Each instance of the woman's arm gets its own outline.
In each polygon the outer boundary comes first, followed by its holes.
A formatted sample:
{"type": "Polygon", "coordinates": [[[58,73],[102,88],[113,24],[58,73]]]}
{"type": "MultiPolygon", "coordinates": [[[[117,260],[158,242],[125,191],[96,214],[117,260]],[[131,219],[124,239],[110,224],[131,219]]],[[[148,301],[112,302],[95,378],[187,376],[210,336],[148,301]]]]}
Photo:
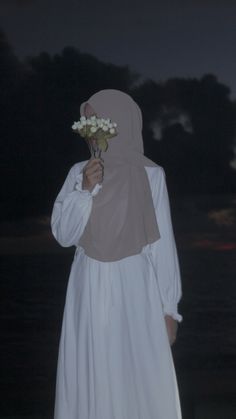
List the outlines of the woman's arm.
{"type": "Polygon", "coordinates": [[[56,198],[53,208],[51,219],[51,228],[54,236],[61,246],[66,247],[77,245],[86,225],[91,212],[93,196],[97,194],[101,186],[97,184],[92,192],[82,187],[83,175],[82,170],[86,162],[76,164],[71,168],[59,193],[56,198]]]}
{"type": "Polygon", "coordinates": [[[163,168],[159,166],[153,174],[151,181],[152,190],[154,205],[161,238],[152,245],[152,254],[153,262],[157,275],[157,279],[163,305],[163,311],[166,317],[167,328],[176,328],[173,324],[171,326],[171,317],[179,322],[182,321],[182,317],[178,312],[177,307],[182,295],[181,281],[178,257],[176,247],[172,224],[169,200],[165,177],[165,173],[163,168]]]}

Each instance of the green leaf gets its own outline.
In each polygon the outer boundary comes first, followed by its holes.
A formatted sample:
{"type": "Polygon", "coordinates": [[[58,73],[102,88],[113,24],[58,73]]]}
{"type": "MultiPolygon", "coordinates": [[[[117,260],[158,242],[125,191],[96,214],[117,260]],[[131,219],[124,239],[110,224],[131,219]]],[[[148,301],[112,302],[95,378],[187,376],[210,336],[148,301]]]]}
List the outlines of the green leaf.
{"type": "Polygon", "coordinates": [[[105,152],[107,150],[108,146],[107,140],[104,138],[100,139],[98,139],[97,142],[99,149],[105,152]]]}

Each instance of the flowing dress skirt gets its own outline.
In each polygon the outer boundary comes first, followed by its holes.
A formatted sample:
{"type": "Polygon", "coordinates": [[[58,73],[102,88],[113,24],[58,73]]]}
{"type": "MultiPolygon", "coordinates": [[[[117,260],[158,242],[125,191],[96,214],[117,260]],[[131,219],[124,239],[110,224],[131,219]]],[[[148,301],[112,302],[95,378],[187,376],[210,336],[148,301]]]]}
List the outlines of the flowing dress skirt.
{"type": "Polygon", "coordinates": [[[148,253],[144,251],[139,255],[128,257],[117,262],[99,262],[87,257],[79,247],[75,254],[71,269],[67,290],[59,349],[56,386],[55,411],[55,419],[181,419],[178,390],[173,362],[165,324],[158,284],[148,253]]]}

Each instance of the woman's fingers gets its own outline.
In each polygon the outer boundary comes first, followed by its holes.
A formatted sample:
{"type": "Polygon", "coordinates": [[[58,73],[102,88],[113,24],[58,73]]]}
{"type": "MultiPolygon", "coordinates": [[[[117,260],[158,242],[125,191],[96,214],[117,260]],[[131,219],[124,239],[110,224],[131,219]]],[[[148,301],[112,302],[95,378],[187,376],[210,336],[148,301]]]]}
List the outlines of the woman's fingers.
{"type": "Polygon", "coordinates": [[[96,159],[91,159],[87,164],[84,169],[84,174],[85,172],[87,176],[91,175],[95,172],[101,170],[103,170],[103,165],[101,161],[102,160],[96,159]]]}
{"type": "Polygon", "coordinates": [[[173,345],[176,339],[178,326],[178,322],[169,315],[167,315],[166,314],[165,319],[166,324],[167,332],[169,339],[170,345],[173,345]]]}
{"type": "Polygon", "coordinates": [[[100,165],[96,164],[98,165],[95,165],[91,168],[86,170],[84,173],[87,178],[91,180],[99,177],[100,179],[103,175],[103,170],[100,165]]]}
{"type": "Polygon", "coordinates": [[[98,164],[91,166],[93,167],[88,168],[84,171],[88,177],[89,176],[90,176],[96,173],[103,173],[103,170],[100,164],[96,163],[98,164]]]}
{"type": "Polygon", "coordinates": [[[103,172],[104,170],[102,162],[100,159],[91,159],[86,165],[84,168],[83,173],[83,181],[82,186],[83,184],[83,189],[87,189],[91,191],[93,188],[97,183],[101,183],[103,179],[103,172]]]}

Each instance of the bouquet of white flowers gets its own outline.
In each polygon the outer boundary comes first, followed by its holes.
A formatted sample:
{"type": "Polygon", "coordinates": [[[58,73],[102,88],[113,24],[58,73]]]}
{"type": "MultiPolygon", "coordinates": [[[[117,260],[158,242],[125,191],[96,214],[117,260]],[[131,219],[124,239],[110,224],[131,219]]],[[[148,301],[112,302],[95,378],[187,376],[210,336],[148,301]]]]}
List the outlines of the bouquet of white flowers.
{"type": "Polygon", "coordinates": [[[109,119],[99,118],[95,115],[88,118],[82,116],[78,122],[73,122],[72,129],[82,137],[85,138],[89,146],[91,154],[96,158],[101,156],[101,152],[107,150],[108,146],[108,140],[113,137],[117,135],[117,124],[109,119]]]}

